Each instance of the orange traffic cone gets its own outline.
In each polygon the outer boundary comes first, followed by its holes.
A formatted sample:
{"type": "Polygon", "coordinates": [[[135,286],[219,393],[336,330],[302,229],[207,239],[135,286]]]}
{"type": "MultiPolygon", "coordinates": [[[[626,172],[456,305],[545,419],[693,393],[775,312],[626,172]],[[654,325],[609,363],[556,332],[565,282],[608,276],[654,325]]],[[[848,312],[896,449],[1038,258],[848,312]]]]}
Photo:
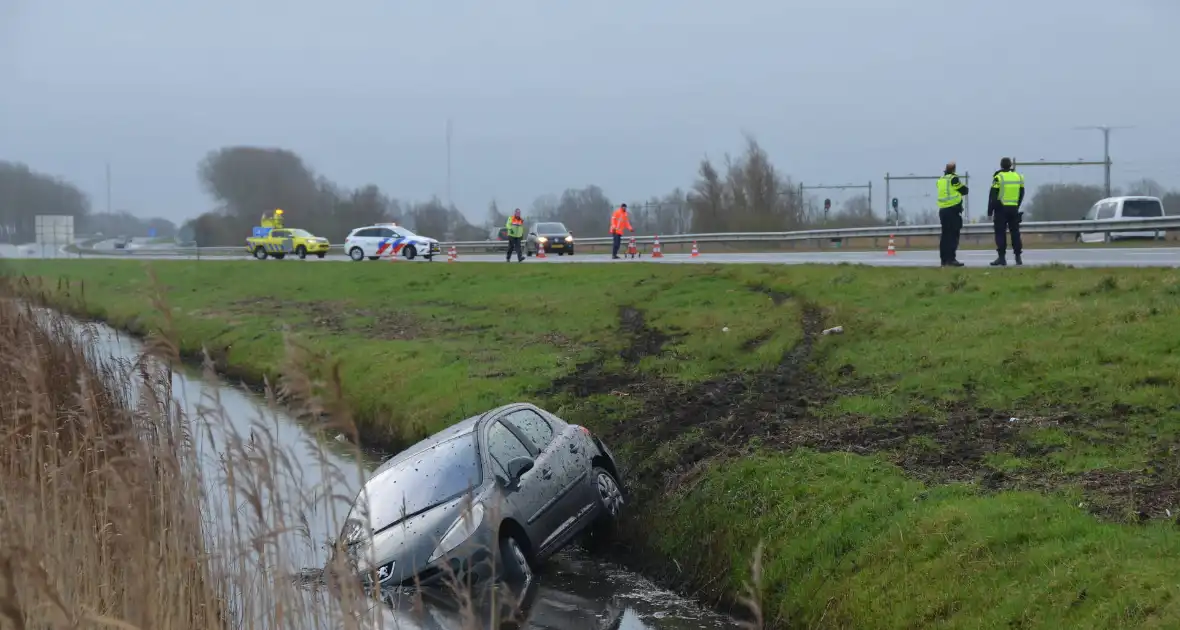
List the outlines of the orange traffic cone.
{"type": "Polygon", "coordinates": [[[632,258],[636,258],[639,254],[636,243],[636,239],[633,235],[630,239],[628,247],[626,254],[632,258]]]}
{"type": "Polygon", "coordinates": [[[544,250],[544,243],[538,240],[537,245],[536,259],[546,259],[547,257],[544,250]]]}
{"type": "Polygon", "coordinates": [[[457,258],[457,253],[456,249],[454,245],[449,247],[448,258],[448,262],[456,262],[457,258]]]}
{"type": "Polygon", "coordinates": [[[691,256],[692,257],[697,257],[699,256],[699,252],[697,244],[698,243],[694,240],[692,245],[691,256]]]}
{"type": "Polygon", "coordinates": [[[886,256],[895,256],[896,254],[894,240],[894,235],[891,234],[889,238],[887,250],[886,256]]]}
{"type": "Polygon", "coordinates": [[[654,239],[651,256],[653,258],[662,258],[663,256],[661,251],[658,236],[657,234],[654,239]]]}

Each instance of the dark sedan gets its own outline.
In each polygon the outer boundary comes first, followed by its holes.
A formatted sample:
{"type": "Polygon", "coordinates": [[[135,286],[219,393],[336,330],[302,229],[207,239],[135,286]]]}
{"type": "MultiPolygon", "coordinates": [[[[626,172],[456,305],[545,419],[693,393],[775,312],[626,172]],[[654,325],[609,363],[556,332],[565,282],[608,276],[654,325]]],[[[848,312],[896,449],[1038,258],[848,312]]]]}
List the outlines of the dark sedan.
{"type": "Polygon", "coordinates": [[[585,427],[572,425],[531,404],[519,403],[498,408],[461,422],[409,448],[381,465],[358,495],[340,536],[366,585],[376,581],[383,588],[447,585],[457,579],[474,583],[491,580],[528,585],[532,580],[534,566],[584,533],[612,525],[623,507],[624,497],[618,469],[611,451],[585,427]]]}
{"type": "Polygon", "coordinates": [[[556,253],[560,255],[574,255],[574,240],[572,235],[561,222],[543,222],[535,225],[528,235],[525,245],[526,255],[533,256],[538,252],[538,243],[543,245],[546,253],[556,253]]]}

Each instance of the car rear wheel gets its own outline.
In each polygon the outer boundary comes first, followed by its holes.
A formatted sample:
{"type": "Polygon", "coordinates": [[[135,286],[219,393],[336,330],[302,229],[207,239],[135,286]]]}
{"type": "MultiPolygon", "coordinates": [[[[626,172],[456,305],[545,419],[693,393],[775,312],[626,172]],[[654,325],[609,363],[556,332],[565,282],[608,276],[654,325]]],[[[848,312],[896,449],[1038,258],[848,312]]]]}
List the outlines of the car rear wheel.
{"type": "Polygon", "coordinates": [[[267,253],[263,247],[256,247],[253,252],[254,257],[259,260],[265,260],[267,257],[267,253]]]}
{"type": "Polygon", "coordinates": [[[600,521],[605,522],[615,522],[621,514],[625,503],[621,487],[611,473],[605,469],[596,466],[593,471],[594,484],[601,510],[600,521]]]}
{"type": "Polygon", "coordinates": [[[295,252],[299,259],[304,260],[306,259],[307,253],[306,246],[301,245],[296,248],[295,252]]]}
{"type": "Polygon", "coordinates": [[[349,256],[351,260],[358,262],[362,261],[365,257],[363,251],[360,247],[354,247],[349,250],[349,256]]]}

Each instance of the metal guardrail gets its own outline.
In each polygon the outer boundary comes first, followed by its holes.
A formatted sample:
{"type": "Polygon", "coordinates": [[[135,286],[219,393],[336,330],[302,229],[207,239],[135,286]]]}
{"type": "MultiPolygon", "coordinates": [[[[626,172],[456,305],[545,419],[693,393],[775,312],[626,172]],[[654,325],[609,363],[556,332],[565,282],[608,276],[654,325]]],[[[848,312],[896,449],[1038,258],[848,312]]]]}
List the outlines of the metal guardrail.
{"type": "MultiPolygon", "coordinates": [[[[927,236],[938,236],[941,231],[940,225],[911,225],[809,230],[788,232],[754,232],[679,234],[658,237],[661,244],[760,242],[777,242],[837,240],[859,238],[877,238],[927,236]]],[[[1123,232],[1144,232],[1180,229],[1180,216],[1126,219],[1058,221],[1028,221],[1020,225],[1022,234],[1105,234],[1123,232]]],[[[244,246],[227,247],[202,247],[146,248],[111,250],[98,250],[78,248],[77,252],[89,255],[102,255],[132,257],[139,255],[188,257],[242,255],[249,255],[244,246]]],[[[444,252],[453,245],[459,253],[486,252],[506,247],[507,241],[474,241],[441,242],[444,252]]],[[[963,226],[962,236],[993,234],[992,223],[970,223],[963,226]]],[[[609,245],[612,241],[611,237],[576,238],[575,245],[599,246],[609,245]]],[[[635,236],[636,243],[648,245],[654,242],[656,236],[635,236]]],[[[329,254],[344,254],[343,245],[332,245],[329,254]]]]}

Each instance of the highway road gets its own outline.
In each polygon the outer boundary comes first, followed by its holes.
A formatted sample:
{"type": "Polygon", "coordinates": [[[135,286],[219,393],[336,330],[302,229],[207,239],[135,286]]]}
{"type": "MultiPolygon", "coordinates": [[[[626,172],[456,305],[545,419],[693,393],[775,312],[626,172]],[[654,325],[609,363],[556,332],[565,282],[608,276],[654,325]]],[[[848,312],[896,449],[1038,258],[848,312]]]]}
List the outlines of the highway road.
{"type": "MultiPolygon", "coordinates": [[[[544,261],[528,257],[523,264],[573,264],[577,263],[648,264],[705,264],[710,263],[733,264],[862,264],[876,266],[935,267],[939,264],[937,251],[900,251],[893,257],[880,252],[826,252],[707,254],[694,258],[686,254],[668,254],[662,259],[641,258],[613,261],[605,254],[578,255],[569,257],[549,255],[544,261]]],[[[1089,248],[1026,250],[1023,257],[1026,266],[1058,264],[1080,267],[1180,267],[1180,248],[1158,248],[1093,247],[1089,248]]],[[[960,250],[959,259],[969,267],[986,267],[996,255],[992,250],[960,250]]],[[[323,260],[310,258],[305,261],[290,258],[282,261],[270,260],[258,264],[304,263],[311,262],[352,262],[344,255],[331,255],[323,260]]],[[[503,255],[485,254],[459,255],[459,262],[504,262],[503,255]]],[[[162,253],[142,253],[126,258],[149,259],[183,259],[162,253]]],[[[201,261],[249,260],[249,255],[237,256],[203,256],[201,261]]],[[[395,264],[424,264],[424,260],[407,261],[401,258],[395,264]]],[[[379,261],[366,261],[362,264],[392,264],[387,258],[379,261]]],[[[85,258],[114,258],[110,255],[93,255],[85,258]]],[[[445,256],[432,264],[445,264],[445,256]]],[[[1009,264],[1014,263],[1010,255],[1009,264]]]]}
{"type": "MultiPolygon", "coordinates": [[[[707,254],[694,258],[687,254],[666,254],[661,260],[648,257],[612,261],[606,254],[584,254],[572,256],[549,255],[545,260],[527,258],[523,264],[560,264],[593,263],[632,264],[640,263],[679,264],[837,264],[844,263],[878,266],[935,267],[939,264],[937,251],[927,250],[897,251],[896,256],[887,256],[884,252],[870,251],[790,252],[707,254]]],[[[1058,264],[1082,267],[1180,267],[1180,248],[1164,247],[1106,247],[1098,245],[1090,247],[1027,250],[1024,255],[1025,266],[1058,264]]],[[[0,257],[33,259],[41,257],[76,258],[80,256],[28,247],[0,246],[0,257]]],[[[113,252],[109,254],[81,256],[85,258],[196,259],[168,254],[166,248],[150,252],[146,247],[135,254],[117,255],[111,247],[102,248],[103,242],[96,247],[113,252]]],[[[986,267],[996,255],[992,250],[960,250],[959,259],[969,267],[986,267]]],[[[461,254],[458,262],[505,262],[502,254],[461,254]]],[[[311,258],[305,261],[289,258],[283,261],[269,260],[262,264],[321,262],[352,262],[344,255],[332,255],[322,260],[311,258]]],[[[252,259],[244,253],[240,256],[202,256],[201,261],[246,260],[252,259]]],[[[408,261],[400,259],[395,264],[423,264],[425,260],[408,261]]],[[[387,258],[379,261],[366,261],[362,264],[391,264],[387,258]]],[[[435,259],[434,264],[445,263],[445,256],[435,259]]]]}

